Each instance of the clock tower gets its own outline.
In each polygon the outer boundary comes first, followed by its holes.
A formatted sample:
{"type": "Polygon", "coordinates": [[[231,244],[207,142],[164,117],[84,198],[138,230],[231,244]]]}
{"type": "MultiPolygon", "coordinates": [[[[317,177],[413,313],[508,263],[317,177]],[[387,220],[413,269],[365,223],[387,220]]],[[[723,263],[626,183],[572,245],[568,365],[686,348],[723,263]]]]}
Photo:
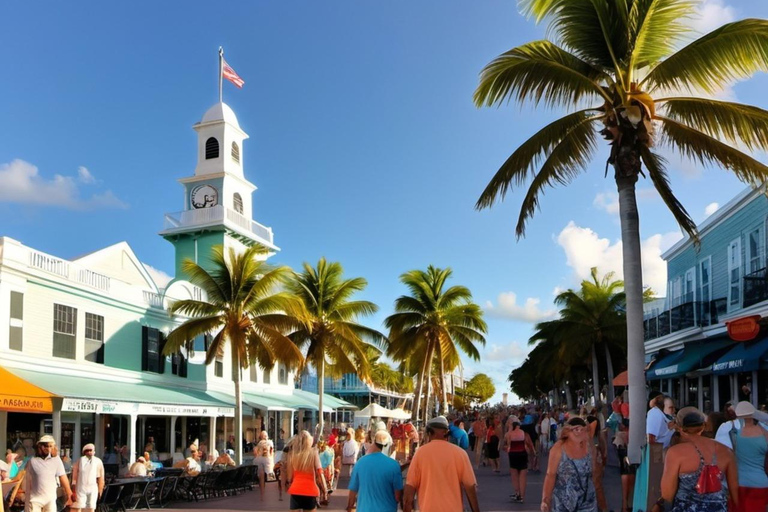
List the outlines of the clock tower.
{"type": "Polygon", "coordinates": [[[193,175],[179,180],[184,189],[184,202],[182,211],[165,214],[165,226],[160,235],[173,244],[176,250],[175,279],[184,279],[181,266],[185,259],[191,259],[205,268],[213,246],[222,244],[225,248],[234,247],[239,251],[256,244],[266,247],[272,254],[280,249],[274,245],[272,230],[252,220],[252,194],[257,188],[244,177],[242,143],[248,136],[240,127],[234,112],[228,105],[218,102],[207,111],[200,122],[192,126],[198,135],[198,161],[193,175]]]}

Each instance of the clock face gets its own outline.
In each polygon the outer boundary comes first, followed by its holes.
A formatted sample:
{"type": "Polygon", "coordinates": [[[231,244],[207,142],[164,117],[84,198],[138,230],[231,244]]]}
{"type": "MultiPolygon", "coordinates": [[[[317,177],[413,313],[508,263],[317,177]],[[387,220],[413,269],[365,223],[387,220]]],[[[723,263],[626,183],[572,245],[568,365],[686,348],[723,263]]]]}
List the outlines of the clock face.
{"type": "Polygon", "coordinates": [[[196,187],[191,191],[190,198],[191,206],[196,209],[209,208],[218,205],[218,192],[213,186],[205,184],[196,187]]]}

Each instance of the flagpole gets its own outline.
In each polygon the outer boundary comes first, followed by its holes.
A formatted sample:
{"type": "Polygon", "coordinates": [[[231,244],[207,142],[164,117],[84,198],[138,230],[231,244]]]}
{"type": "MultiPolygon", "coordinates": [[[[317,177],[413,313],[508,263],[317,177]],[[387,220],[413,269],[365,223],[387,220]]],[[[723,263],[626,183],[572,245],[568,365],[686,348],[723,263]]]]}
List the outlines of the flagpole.
{"type": "Polygon", "coordinates": [[[223,83],[222,85],[223,75],[223,48],[219,46],[219,102],[221,103],[223,102],[222,97],[222,91],[223,83]]]}

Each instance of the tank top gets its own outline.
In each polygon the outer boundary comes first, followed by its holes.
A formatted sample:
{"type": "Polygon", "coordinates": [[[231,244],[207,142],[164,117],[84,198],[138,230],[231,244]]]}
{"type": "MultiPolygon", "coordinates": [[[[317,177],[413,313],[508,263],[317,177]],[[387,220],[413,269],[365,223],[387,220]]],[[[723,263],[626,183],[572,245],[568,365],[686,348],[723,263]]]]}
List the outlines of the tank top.
{"type": "Polygon", "coordinates": [[[519,428],[508,433],[509,437],[508,452],[525,452],[525,432],[519,428]]]}
{"type": "Polygon", "coordinates": [[[753,437],[746,437],[742,436],[742,430],[738,430],[736,434],[736,442],[735,451],[737,463],[739,485],[742,487],[759,488],[768,488],[768,475],[765,474],[764,465],[765,456],[768,449],[768,443],[764,435],[753,437]]]}

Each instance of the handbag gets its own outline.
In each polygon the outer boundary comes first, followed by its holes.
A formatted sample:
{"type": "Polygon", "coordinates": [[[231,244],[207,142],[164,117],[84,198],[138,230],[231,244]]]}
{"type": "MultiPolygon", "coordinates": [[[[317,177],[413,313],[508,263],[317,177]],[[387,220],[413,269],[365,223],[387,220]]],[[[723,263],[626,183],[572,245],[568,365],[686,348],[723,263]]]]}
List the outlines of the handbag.
{"type": "Polygon", "coordinates": [[[722,489],[722,474],[718,466],[714,464],[709,464],[703,466],[698,480],[695,487],[698,494],[706,494],[718,492],[722,489]]]}

